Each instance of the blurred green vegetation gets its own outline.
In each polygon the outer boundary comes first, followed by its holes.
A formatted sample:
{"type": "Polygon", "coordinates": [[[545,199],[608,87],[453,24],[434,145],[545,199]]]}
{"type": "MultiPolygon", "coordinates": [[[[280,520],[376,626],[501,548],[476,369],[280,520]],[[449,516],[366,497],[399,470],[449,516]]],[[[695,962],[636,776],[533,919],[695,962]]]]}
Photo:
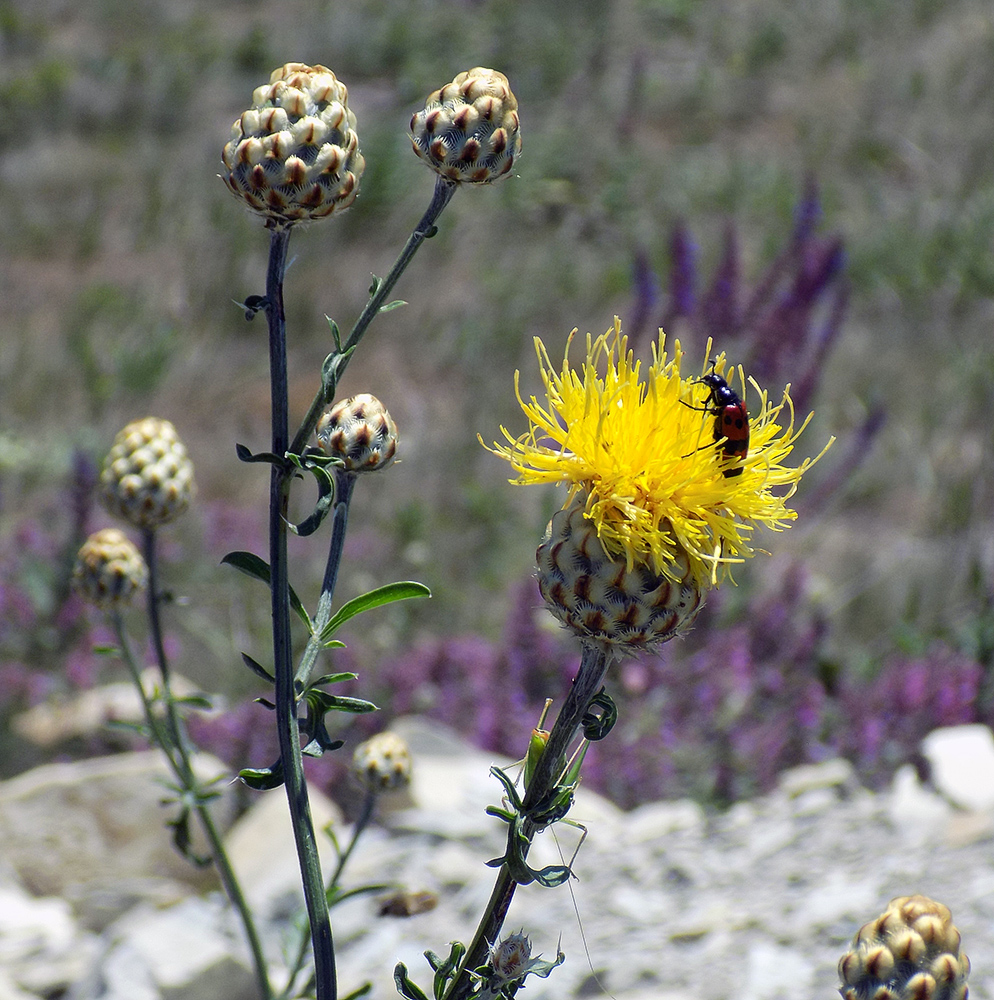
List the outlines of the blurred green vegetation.
{"type": "MultiPolygon", "coordinates": [[[[521,367],[523,393],[538,388],[531,338],[540,334],[554,356],[573,326],[599,333],[633,308],[633,257],[640,251],[664,274],[672,224],[685,219],[699,240],[705,272],[713,265],[728,218],[740,225],[746,274],[757,275],[783,243],[807,172],[817,176],[825,208],[823,229],[844,234],[854,295],[843,339],[827,365],[804,453],[816,453],[830,432],[845,440],[874,403],[884,403],[889,419],[871,457],[826,510],[770,544],[814,566],[840,661],[856,663],[902,634],[968,633],[989,612],[994,530],[994,341],[994,17],[988,0],[838,0],[828,3],[673,0],[576,0],[565,17],[559,4],[474,0],[297,0],[277,5],[228,0],[84,0],[70,8],[42,0],[0,3],[0,326],[4,450],[0,458],[0,531],[9,532],[35,510],[55,533],[73,447],[100,459],[120,426],[148,412],[173,420],[194,455],[200,488],[200,510],[176,527],[168,572],[190,605],[173,617],[186,648],[181,670],[219,687],[262,616],[259,594],[217,567],[223,545],[265,551],[264,539],[215,530],[220,522],[260,531],[265,474],[235,460],[234,441],[263,450],[269,433],[265,324],[248,324],[235,302],[262,290],[267,235],[216,179],[229,126],[273,69],[287,61],[324,62],[348,85],[367,165],[359,200],[345,216],[294,233],[287,289],[292,405],[299,415],[313,395],[328,342],[327,313],[347,329],[363,305],[371,273],[384,274],[430,198],[433,177],[410,152],[406,124],[428,93],[471,65],[490,65],[508,74],[520,104],[525,150],[514,178],[490,188],[460,192],[396,290],[410,304],[379,319],[347,374],[342,393],[370,391],[383,398],[401,427],[403,460],[372,485],[360,483],[342,597],[392,578],[419,577],[436,592],[428,607],[391,609],[367,645],[391,649],[424,633],[495,632],[505,622],[507,585],[525,575],[555,497],[506,486],[506,468],[476,443],[523,426],[512,393],[513,371],[521,367]]],[[[294,584],[302,594],[316,593],[324,554],[314,541],[295,546],[294,584]]]]}

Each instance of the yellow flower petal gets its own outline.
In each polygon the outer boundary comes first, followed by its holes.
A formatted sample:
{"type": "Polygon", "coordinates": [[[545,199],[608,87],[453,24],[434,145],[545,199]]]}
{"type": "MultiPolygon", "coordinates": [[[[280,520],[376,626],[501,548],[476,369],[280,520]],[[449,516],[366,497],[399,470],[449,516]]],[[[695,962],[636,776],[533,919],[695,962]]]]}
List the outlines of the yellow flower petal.
{"type": "Polygon", "coordinates": [[[655,573],[671,576],[681,550],[689,557],[692,575],[699,586],[716,585],[727,573],[729,566],[755,554],[750,541],[757,524],[781,531],[797,516],[786,504],[802,475],[821,455],[792,467],[784,464],[810,417],[796,429],[788,385],[775,405],[755,381],[727,365],[723,353],[710,362],[710,341],[700,373],[683,378],[681,368],[685,357],[678,340],[669,359],[662,333],[643,378],[643,364],[634,358],[617,318],[612,329],[596,339],[586,336],[586,356],[578,369],[570,368],[569,353],[576,330],[568,338],[561,370],[554,367],[541,340],[534,341],[546,398],[522,398],[516,372],[515,391],[530,428],[517,438],[501,426],[506,443],[495,442],[492,452],[510,463],[517,475],[512,484],[563,483],[570,489],[564,505],[581,490],[587,496],[585,516],[595,523],[599,540],[610,555],[650,566],[655,573]],[[711,370],[736,383],[750,411],[750,441],[745,459],[726,454],[715,437],[715,415],[709,407],[710,389],[699,380],[711,370]]]}

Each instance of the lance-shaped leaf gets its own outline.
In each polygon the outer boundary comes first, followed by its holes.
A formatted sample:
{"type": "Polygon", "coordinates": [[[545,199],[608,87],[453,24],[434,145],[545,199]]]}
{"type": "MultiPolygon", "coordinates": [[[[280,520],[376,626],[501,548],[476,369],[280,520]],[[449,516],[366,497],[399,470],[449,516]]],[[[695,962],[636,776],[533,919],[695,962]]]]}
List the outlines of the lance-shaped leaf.
{"type": "Polygon", "coordinates": [[[338,380],[342,371],[347,364],[355,348],[353,347],[344,351],[331,353],[325,359],[322,365],[322,389],[325,402],[329,403],[334,399],[337,389],[338,380]]]}
{"type": "Polygon", "coordinates": [[[267,452],[254,453],[244,445],[236,443],[236,453],[240,461],[247,463],[264,463],[276,465],[282,465],[284,460],[273,453],[267,452]]]}
{"type": "Polygon", "coordinates": [[[317,687],[328,684],[339,683],[348,680],[353,680],[357,678],[356,674],[352,672],[339,672],[324,675],[311,682],[311,687],[317,687]]]}
{"type": "MultiPolygon", "coordinates": [[[[267,587],[271,587],[271,576],[269,564],[260,557],[252,553],[244,551],[235,551],[225,555],[220,563],[229,565],[240,571],[265,583],[267,587]]],[[[293,589],[289,586],[289,598],[291,606],[307,627],[308,632],[313,632],[313,624],[305,608],[293,589]]]]}
{"type": "Polygon", "coordinates": [[[242,781],[250,787],[257,790],[269,790],[280,786],[284,780],[282,758],[280,758],[268,768],[246,768],[239,771],[238,776],[242,781]]]}
{"type": "Polygon", "coordinates": [[[394,976],[395,985],[399,993],[407,1000],[428,1000],[426,995],[410,978],[406,966],[401,962],[395,967],[394,976]]]}
{"type": "Polygon", "coordinates": [[[208,867],[212,862],[212,857],[201,855],[194,851],[192,847],[192,839],[189,826],[190,812],[189,808],[183,808],[174,820],[168,821],[166,825],[172,829],[172,839],[174,847],[182,856],[196,867],[208,867]]]}
{"type": "Polygon", "coordinates": [[[361,998],[367,996],[372,990],[372,982],[367,982],[343,997],[342,1000],[361,1000],[361,998]]]}
{"type": "Polygon", "coordinates": [[[467,951],[466,947],[461,941],[450,942],[450,953],[444,961],[436,954],[429,950],[424,953],[429,964],[435,973],[433,985],[433,992],[436,1000],[440,1000],[444,994],[449,982],[458,970],[467,951]]]}
{"type": "Polygon", "coordinates": [[[429,588],[420,583],[409,581],[403,581],[386,585],[368,592],[349,601],[331,618],[320,634],[321,640],[329,640],[346,621],[365,611],[398,601],[412,598],[432,596],[429,588]]]}
{"type": "Polygon", "coordinates": [[[258,676],[271,683],[275,683],[275,676],[271,673],[257,661],[247,653],[242,652],[241,657],[244,664],[258,676]]]}

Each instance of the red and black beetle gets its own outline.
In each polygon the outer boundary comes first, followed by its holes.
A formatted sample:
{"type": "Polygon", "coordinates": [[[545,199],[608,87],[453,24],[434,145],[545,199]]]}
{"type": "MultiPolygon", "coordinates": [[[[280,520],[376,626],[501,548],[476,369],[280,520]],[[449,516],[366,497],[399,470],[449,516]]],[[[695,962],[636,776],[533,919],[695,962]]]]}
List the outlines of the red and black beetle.
{"type": "MultiPolygon", "coordinates": [[[[703,409],[715,417],[713,432],[716,441],[724,439],[719,447],[725,457],[745,459],[748,452],[750,432],[748,411],[745,404],[722,376],[712,372],[702,377],[697,384],[704,384],[709,388],[710,394],[703,409]]],[[[740,464],[724,470],[723,475],[730,478],[741,474],[744,468],[740,464]]]]}

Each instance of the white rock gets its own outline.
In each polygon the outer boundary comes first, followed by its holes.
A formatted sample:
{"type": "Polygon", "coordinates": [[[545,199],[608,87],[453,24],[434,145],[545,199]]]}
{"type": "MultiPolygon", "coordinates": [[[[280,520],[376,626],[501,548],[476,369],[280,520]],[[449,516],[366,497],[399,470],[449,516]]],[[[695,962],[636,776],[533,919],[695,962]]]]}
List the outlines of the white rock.
{"type": "Polygon", "coordinates": [[[814,971],[812,964],[797,950],[767,942],[757,942],[749,947],[746,963],[745,981],[740,995],[741,1000],[794,1000],[798,997],[808,995],[814,971]]]}
{"type": "Polygon", "coordinates": [[[923,841],[933,837],[946,826],[952,813],[950,804],[929,789],[923,788],[912,765],[902,765],[895,774],[887,799],[887,815],[904,838],[913,841],[923,841]]]}
{"type": "MultiPolygon", "coordinates": [[[[142,703],[135,685],[130,682],[118,682],[83,691],[69,698],[43,702],[17,715],[12,721],[12,729],[42,748],[52,746],[74,738],[84,737],[104,730],[110,722],[140,723],[144,720],[142,703]]],[[[175,696],[181,697],[199,693],[199,689],[190,681],[181,675],[174,674],[171,678],[171,688],[175,696]]],[[[147,692],[162,682],[157,668],[150,667],[142,673],[142,681],[147,692]]]]}
{"type": "Polygon", "coordinates": [[[797,766],[781,773],[778,783],[779,788],[791,798],[812,790],[850,786],[856,783],[853,765],[845,759],[835,758],[817,764],[797,766]]]}
{"type": "MultiPolygon", "coordinates": [[[[213,883],[213,871],[196,868],[176,852],[165,824],[177,811],[160,803],[169,794],[162,783],[173,778],[163,757],[155,750],[63,764],[44,765],[0,784],[0,839],[6,859],[26,889],[38,896],[60,896],[72,901],[88,926],[97,929],[116,914],[110,901],[119,898],[130,903],[141,880],[203,886],[213,883]],[[91,912],[87,909],[90,899],[100,900],[91,912]]],[[[220,761],[203,753],[194,758],[198,775],[206,781],[227,771],[220,761]]],[[[219,829],[226,828],[229,805],[220,798],[211,805],[219,829]]],[[[196,850],[205,852],[195,818],[190,822],[196,850]]]]}
{"type": "Polygon", "coordinates": [[[95,968],[89,976],[79,982],[69,993],[69,1000],[162,1000],[161,994],[153,980],[148,964],[135,948],[126,944],[119,944],[104,955],[99,966],[95,968]]]}
{"type": "Polygon", "coordinates": [[[384,816],[384,822],[394,829],[430,833],[449,838],[465,839],[488,836],[498,822],[486,814],[486,806],[499,804],[504,793],[501,784],[489,773],[492,765],[507,769],[514,763],[510,760],[472,747],[455,732],[440,724],[412,716],[396,720],[390,728],[407,742],[413,758],[410,793],[415,807],[384,816]]]}
{"type": "Polygon", "coordinates": [[[944,728],[933,731],[922,742],[922,751],[930,763],[932,780],[939,792],[961,808],[977,811],[994,810],[994,737],[987,726],[977,724],[944,728]]]}
{"type": "MultiPolygon", "coordinates": [[[[204,899],[193,897],[163,911],[144,904],[123,917],[106,932],[111,944],[103,963],[103,974],[108,988],[106,994],[94,994],[102,1000],[203,1000],[239,1000],[254,995],[255,979],[242,955],[244,948],[236,938],[224,931],[229,919],[221,898],[204,899]]],[[[88,1000],[92,994],[80,991],[72,1000],[88,1000]]]]}
{"type": "Polygon", "coordinates": [[[797,925],[816,930],[823,929],[845,918],[857,924],[866,919],[863,915],[872,911],[877,904],[881,894],[878,881],[870,878],[858,882],[839,872],[832,872],[822,884],[811,886],[802,905],[795,914],[797,925]]]}
{"type": "MultiPolygon", "coordinates": [[[[68,904],[64,900],[52,898],[36,899],[17,887],[7,885],[0,888],[0,968],[6,970],[11,984],[37,995],[48,996],[61,993],[83,974],[96,952],[96,938],[80,930],[74,921],[68,904]]],[[[0,1000],[5,996],[4,987],[0,984],[0,1000]]]]}
{"type": "Polygon", "coordinates": [[[27,992],[18,985],[12,975],[5,968],[0,967],[0,1000],[38,1000],[38,993],[27,992]]]}
{"type": "MultiPolygon", "coordinates": [[[[225,838],[226,851],[251,908],[265,917],[294,914],[303,904],[300,872],[285,790],[281,787],[258,793],[255,803],[232,827],[225,838]]],[[[332,843],[323,830],[330,824],[341,839],[348,835],[342,831],[343,820],[339,808],[317,789],[309,786],[308,795],[322,868],[329,877],[336,862],[332,843]]]]}
{"type": "Polygon", "coordinates": [[[702,807],[692,800],[684,799],[679,801],[651,803],[640,806],[627,814],[624,826],[627,840],[631,843],[636,844],[658,840],[673,832],[698,830],[703,828],[705,817],[702,807]]]}

